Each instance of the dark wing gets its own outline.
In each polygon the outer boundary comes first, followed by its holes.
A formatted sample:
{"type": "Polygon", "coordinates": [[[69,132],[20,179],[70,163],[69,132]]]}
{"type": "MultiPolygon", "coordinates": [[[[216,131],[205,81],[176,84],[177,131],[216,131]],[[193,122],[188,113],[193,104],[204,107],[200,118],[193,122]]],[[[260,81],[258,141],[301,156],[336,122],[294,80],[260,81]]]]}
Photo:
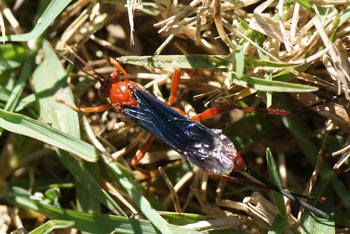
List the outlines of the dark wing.
{"type": "Polygon", "coordinates": [[[225,175],[231,173],[233,166],[233,161],[236,155],[236,151],[231,141],[221,133],[221,130],[214,129],[210,129],[199,123],[178,112],[154,97],[142,87],[136,86],[133,91],[133,97],[137,100],[138,106],[124,106],[122,112],[140,126],[145,129],[170,146],[193,164],[198,166],[209,174],[214,174],[225,175]]]}

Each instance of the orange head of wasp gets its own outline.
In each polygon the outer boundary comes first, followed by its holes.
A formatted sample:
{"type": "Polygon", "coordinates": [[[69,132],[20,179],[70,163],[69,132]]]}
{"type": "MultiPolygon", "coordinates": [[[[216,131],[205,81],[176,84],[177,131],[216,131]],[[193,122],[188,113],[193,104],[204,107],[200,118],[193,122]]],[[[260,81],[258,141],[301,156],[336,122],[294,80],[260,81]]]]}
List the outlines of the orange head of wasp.
{"type": "Polygon", "coordinates": [[[110,62],[115,66],[118,71],[122,73],[125,77],[124,81],[121,81],[120,74],[116,71],[113,72],[107,77],[102,81],[100,80],[101,84],[101,88],[99,90],[99,94],[101,98],[109,98],[115,110],[121,110],[125,105],[134,106],[138,105],[136,99],[132,95],[132,91],[136,86],[135,82],[129,81],[129,75],[118,62],[114,59],[110,57],[110,62]]]}
{"type": "Polygon", "coordinates": [[[99,96],[102,98],[109,98],[110,96],[110,91],[113,85],[118,84],[116,83],[121,83],[120,75],[117,71],[113,71],[109,76],[103,77],[101,78],[103,79],[97,79],[100,81],[101,85],[101,86],[98,91],[99,96]]]}
{"type": "MultiPolygon", "coordinates": [[[[109,98],[114,109],[118,111],[122,110],[124,106],[128,105],[131,106],[136,106],[138,101],[132,96],[132,92],[137,86],[136,82],[129,81],[129,75],[124,69],[114,58],[110,57],[109,58],[110,63],[118,70],[113,72],[108,76],[103,76],[97,72],[90,66],[79,56],[76,53],[72,52],[79,61],[83,64],[91,68],[93,74],[86,70],[80,67],[80,70],[92,78],[99,81],[101,85],[98,92],[101,98],[109,98]],[[125,76],[124,81],[121,80],[120,72],[125,76]]],[[[73,62],[61,53],[56,52],[72,64],[74,64],[73,62]]]]}

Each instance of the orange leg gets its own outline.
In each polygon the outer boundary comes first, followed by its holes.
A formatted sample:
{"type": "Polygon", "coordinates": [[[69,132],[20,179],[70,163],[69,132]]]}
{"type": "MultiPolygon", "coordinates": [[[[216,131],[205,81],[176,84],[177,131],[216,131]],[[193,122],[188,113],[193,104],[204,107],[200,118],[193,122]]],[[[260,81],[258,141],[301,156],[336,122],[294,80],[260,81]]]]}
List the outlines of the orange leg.
{"type": "Polygon", "coordinates": [[[210,108],[199,114],[191,118],[194,120],[199,121],[199,120],[211,118],[222,113],[228,112],[234,109],[238,109],[249,112],[256,112],[269,114],[282,115],[288,115],[291,113],[290,112],[286,110],[272,109],[258,109],[247,107],[243,107],[239,105],[235,104],[227,104],[229,105],[224,105],[210,108]]]}
{"type": "Polygon", "coordinates": [[[172,105],[175,101],[176,92],[177,92],[180,82],[181,79],[180,74],[181,71],[177,69],[176,69],[173,75],[172,80],[171,90],[171,94],[169,98],[169,99],[168,103],[171,107],[172,105]]]}
{"type": "MultiPolygon", "coordinates": [[[[210,108],[199,114],[191,118],[196,121],[211,118],[222,113],[228,112],[234,109],[238,109],[249,112],[256,112],[269,114],[280,115],[289,115],[291,112],[285,110],[275,109],[257,109],[248,107],[244,107],[236,104],[227,104],[229,105],[224,105],[211,108],[210,108]]],[[[176,97],[175,96],[179,86],[181,80],[180,71],[181,70],[176,69],[173,75],[172,80],[171,90],[171,94],[169,98],[168,105],[172,106],[172,105],[175,101],[176,97]]],[[[180,69],[186,72],[190,77],[194,77],[194,72],[188,69],[180,69]]],[[[177,109],[177,108],[173,108],[176,110],[181,113],[185,113],[184,112],[177,109]]]]}
{"type": "Polygon", "coordinates": [[[149,171],[138,167],[137,165],[142,159],[145,155],[146,153],[149,149],[151,145],[151,144],[155,138],[155,136],[151,135],[148,139],[141,147],[139,151],[134,157],[131,163],[132,166],[137,170],[143,174],[149,177],[150,177],[150,173],[149,171]]]}
{"type": "Polygon", "coordinates": [[[192,78],[195,76],[195,71],[194,71],[190,69],[180,69],[185,72],[192,78]]]}
{"type": "Polygon", "coordinates": [[[173,75],[172,80],[171,90],[171,94],[169,98],[168,104],[171,106],[172,106],[176,99],[176,93],[178,89],[181,79],[181,78],[180,74],[181,70],[187,73],[190,77],[194,77],[194,72],[189,69],[180,69],[182,70],[176,69],[173,75]]]}
{"type": "Polygon", "coordinates": [[[61,99],[57,99],[57,101],[66,105],[75,110],[75,111],[87,113],[97,112],[101,112],[109,109],[113,106],[111,104],[107,104],[96,107],[79,108],[67,103],[63,100],[61,99]]]}

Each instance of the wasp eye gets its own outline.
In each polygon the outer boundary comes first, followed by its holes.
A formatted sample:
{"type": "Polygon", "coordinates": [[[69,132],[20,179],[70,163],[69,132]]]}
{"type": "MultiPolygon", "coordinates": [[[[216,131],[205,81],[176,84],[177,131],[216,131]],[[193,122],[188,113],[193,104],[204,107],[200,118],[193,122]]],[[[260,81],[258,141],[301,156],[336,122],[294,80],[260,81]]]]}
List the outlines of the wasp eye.
{"type": "Polygon", "coordinates": [[[117,79],[119,82],[120,77],[119,73],[117,71],[113,71],[109,76],[108,78],[110,79],[108,80],[112,80],[117,79]]]}

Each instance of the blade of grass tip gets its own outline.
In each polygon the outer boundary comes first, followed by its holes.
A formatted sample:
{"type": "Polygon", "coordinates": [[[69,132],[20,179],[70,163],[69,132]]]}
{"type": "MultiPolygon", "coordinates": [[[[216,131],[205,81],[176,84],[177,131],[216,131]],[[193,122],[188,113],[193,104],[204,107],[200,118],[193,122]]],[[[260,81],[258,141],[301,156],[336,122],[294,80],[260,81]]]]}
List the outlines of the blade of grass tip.
{"type": "Polygon", "coordinates": [[[235,72],[228,72],[227,74],[227,78],[233,83],[237,85],[258,90],[259,91],[283,92],[312,92],[318,90],[318,89],[319,88],[306,85],[291,83],[280,81],[276,81],[274,80],[272,81],[245,75],[240,79],[236,76],[235,72]]]}
{"type": "MultiPolygon", "coordinates": [[[[277,169],[275,161],[271,152],[269,148],[267,148],[266,151],[266,158],[268,167],[269,175],[271,182],[281,188],[282,186],[279,175],[277,169]]],[[[272,191],[273,195],[275,199],[276,204],[279,211],[282,216],[286,216],[286,209],[284,201],[284,198],[282,194],[272,191]]]]}
{"type": "Polygon", "coordinates": [[[132,174],[128,173],[128,172],[123,166],[116,162],[112,163],[107,161],[109,160],[104,156],[102,157],[115,177],[115,178],[121,185],[128,194],[133,200],[133,201],[141,211],[153,225],[157,227],[162,233],[172,233],[170,230],[169,225],[159,214],[152,206],[150,202],[143,195],[140,191],[143,191],[143,189],[139,189],[140,185],[135,179],[132,174]]]}
{"type": "MultiPolygon", "coordinates": [[[[304,120],[300,115],[296,114],[291,115],[282,117],[282,121],[287,129],[291,132],[298,145],[310,163],[314,166],[316,165],[319,148],[316,144],[311,138],[307,137],[313,135],[312,131],[310,129],[304,120]]],[[[327,162],[323,160],[320,170],[320,174],[321,178],[331,184],[333,189],[338,195],[342,201],[348,211],[350,210],[350,193],[344,184],[333,171],[327,162]]],[[[291,102],[284,98],[284,101],[281,97],[281,101],[283,101],[283,106],[285,106],[288,110],[292,110],[291,102]]]]}
{"type": "MultiPolygon", "coordinates": [[[[24,64],[24,66],[20,74],[20,76],[17,82],[17,83],[13,89],[7,102],[4,108],[5,111],[9,111],[12,112],[15,108],[19,101],[20,97],[22,93],[28,77],[30,76],[31,71],[34,60],[36,53],[32,52],[27,58],[24,64]]],[[[4,130],[0,128],[0,136],[2,135],[3,131],[4,130]]]]}
{"type": "Polygon", "coordinates": [[[75,224],[74,223],[73,221],[59,220],[50,220],[48,221],[42,225],[30,232],[28,233],[31,234],[43,234],[50,233],[54,230],[57,229],[62,229],[71,227],[75,224]]]}
{"type": "MultiPolygon", "coordinates": [[[[64,99],[69,103],[73,103],[73,94],[68,86],[66,74],[55,52],[47,41],[43,41],[44,58],[40,65],[37,67],[33,74],[33,86],[39,102],[40,110],[40,116],[45,120],[51,122],[53,126],[69,134],[78,138],[80,137],[79,120],[76,112],[67,106],[55,101],[59,98],[64,99]]],[[[93,201],[100,202],[118,214],[125,215],[122,209],[117,204],[108,194],[106,191],[101,188],[94,175],[98,174],[98,171],[95,171],[91,174],[82,161],[75,160],[68,152],[59,149],[56,151],[62,163],[63,163],[78,182],[76,186],[82,186],[85,188],[79,188],[79,195],[84,196],[79,203],[80,207],[88,210],[95,209],[92,207],[99,207],[91,201],[87,203],[86,199],[89,199],[93,201]]],[[[97,166],[93,169],[98,170],[97,166]]],[[[96,212],[100,209],[96,208],[96,212]]]]}
{"type": "MultiPolygon", "coordinates": [[[[55,19],[66,7],[72,0],[52,0],[43,13],[37,21],[33,29],[33,30],[28,33],[21,34],[15,35],[8,35],[5,37],[6,41],[27,41],[32,39],[37,38],[44,32],[55,19]]],[[[0,40],[1,42],[4,38],[0,36],[0,40]]]]}
{"type": "MultiPolygon", "coordinates": [[[[114,231],[118,233],[164,233],[157,230],[155,226],[150,223],[149,221],[111,215],[99,214],[94,214],[65,209],[46,204],[34,197],[24,189],[17,187],[8,187],[3,194],[7,201],[19,207],[27,209],[31,209],[46,216],[51,219],[65,220],[74,222],[73,228],[85,232],[98,234],[111,233],[114,231]]],[[[193,234],[199,234],[199,232],[179,227],[173,225],[169,225],[170,232],[165,233],[193,234]]]]}

